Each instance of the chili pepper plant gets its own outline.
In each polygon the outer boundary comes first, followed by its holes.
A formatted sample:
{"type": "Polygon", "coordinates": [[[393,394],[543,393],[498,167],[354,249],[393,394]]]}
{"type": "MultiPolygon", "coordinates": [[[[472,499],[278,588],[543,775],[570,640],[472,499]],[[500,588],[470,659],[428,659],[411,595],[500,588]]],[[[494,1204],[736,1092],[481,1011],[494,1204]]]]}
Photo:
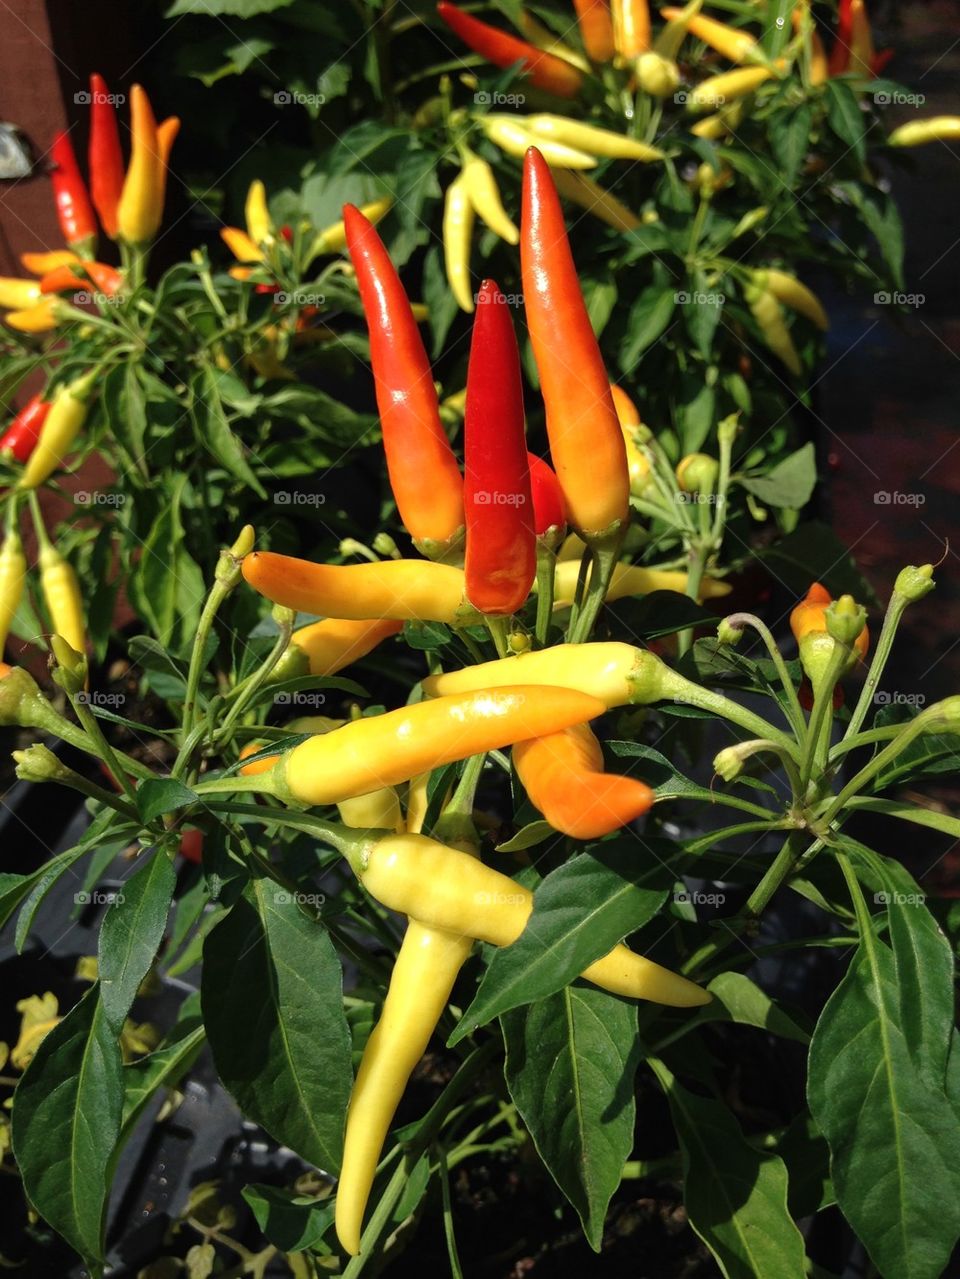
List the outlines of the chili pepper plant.
{"type": "MultiPolygon", "coordinates": [[[[904,864],[865,841],[859,819],[870,813],[909,839],[956,840],[960,819],[922,802],[924,781],[957,767],[960,695],[915,708],[876,704],[904,610],[935,588],[933,565],[904,567],[870,637],[864,606],[815,583],[795,607],[786,648],[758,613],[702,606],[713,564],[690,559],[681,590],[650,590],[627,622],[616,606],[626,540],[657,501],[631,497],[631,458],[573,263],[550,167],[535,149],[526,155],[520,238],[525,320],[544,404],[550,459],[527,451],[516,318],[497,282],[479,291],[466,380],[464,475],[448,440],[419,329],[376,228],[356,208],[345,209],[345,234],[365,307],[389,481],[417,556],[402,557],[381,527],[363,564],[316,563],[269,548],[271,529],[246,527],[221,551],[185,659],[140,636],[131,653],[167,710],[160,729],[103,707],[88,658],[62,634],[53,636],[49,690],[16,666],[0,673],[0,722],[43,734],[14,754],[19,777],[76,790],[91,819],[81,842],[35,870],[0,877],[0,899],[23,944],[51,886],[104,848],[130,847],[129,874],[102,916],[94,981],[76,1005],[53,1017],[16,1082],[4,1168],[19,1173],[29,1205],[99,1275],[106,1265],[105,1211],[119,1156],[154,1096],[181,1083],[204,1044],[243,1114],[303,1160],[313,1178],[244,1192],[266,1241],[248,1251],[214,1222],[182,1264],[256,1275],[284,1259],[294,1275],[375,1273],[407,1249],[417,1265],[440,1254],[450,1275],[486,1273],[458,1187],[480,1167],[508,1169],[522,1199],[534,1187],[599,1256],[645,1265],[621,1214],[639,1193],[667,1185],[684,1206],[687,1228],[724,1275],[798,1277],[841,1268],[818,1226],[841,1215],[881,1276],[940,1276],[960,1233],[958,1055],[953,983],[957,922],[928,901],[904,864]],[[149,1010],[149,977],[197,964],[201,998],[135,1052],[120,1047],[132,1017],[149,1010]],[[820,958],[828,978],[813,1007],[759,980],[770,955],[820,958]],[[785,940],[767,922],[791,900],[804,903],[802,932],[785,940]],[[428,1050],[434,1063],[430,1096],[410,1105],[409,1083],[428,1050]],[[755,1099],[742,1083],[749,1061],[780,1084],[755,1099]],[[187,830],[203,832],[200,864],[182,862],[187,830]]],[[[638,445],[658,493],[685,493],[702,540],[722,537],[724,505],[738,425],[732,417],[719,427],[719,458],[690,457],[676,474],[653,444],[638,445]]],[[[506,1264],[523,1264],[524,1241],[510,1237],[506,1264]]]]}

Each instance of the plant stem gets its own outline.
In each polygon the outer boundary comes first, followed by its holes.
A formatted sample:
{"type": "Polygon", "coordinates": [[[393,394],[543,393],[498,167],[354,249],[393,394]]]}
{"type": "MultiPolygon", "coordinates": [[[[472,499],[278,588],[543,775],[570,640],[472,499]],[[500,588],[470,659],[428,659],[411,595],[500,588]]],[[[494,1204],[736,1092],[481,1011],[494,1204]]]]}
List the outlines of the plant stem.
{"type": "Polygon", "coordinates": [[[556,556],[552,549],[538,540],[536,566],[536,585],[537,595],[535,629],[535,636],[538,646],[542,648],[547,646],[549,637],[549,627],[553,606],[556,556]]]}
{"type": "Polygon", "coordinates": [[[796,689],[791,679],[783,657],[770,630],[760,618],[750,613],[740,612],[728,616],[725,621],[734,626],[750,625],[761,638],[775,667],[788,702],[788,709],[784,712],[793,730],[799,739],[804,733],[806,726],[806,718],[800,704],[796,689]]]}
{"type": "Polygon", "coordinates": [[[873,700],[891,650],[897,631],[908,601],[895,590],[890,597],[873,658],[865,681],[856,705],[843,736],[844,741],[857,735],[873,700]]]}

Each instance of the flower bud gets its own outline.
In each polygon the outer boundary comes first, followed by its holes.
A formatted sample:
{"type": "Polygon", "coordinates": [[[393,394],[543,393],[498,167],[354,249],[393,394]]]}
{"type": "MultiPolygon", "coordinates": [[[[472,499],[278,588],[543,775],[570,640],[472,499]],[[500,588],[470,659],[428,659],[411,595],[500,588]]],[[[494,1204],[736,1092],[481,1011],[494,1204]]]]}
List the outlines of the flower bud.
{"type": "Polygon", "coordinates": [[[722,749],[715,757],[713,763],[714,772],[725,781],[729,782],[735,780],[742,771],[744,761],[743,756],[736,745],[722,749]]]}
{"type": "Polygon", "coordinates": [[[382,531],[377,533],[372,543],[372,549],[379,555],[394,559],[401,559],[401,553],[394,539],[387,533],[382,531]]]}
{"type": "Polygon", "coordinates": [[[929,563],[919,567],[908,566],[901,570],[896,579],[894,586],[894,592],[898,594],[908,602],[914,602],[921,599],[934,589],[936,584],[933,579],[933,565],[929,563]]]}
{"type": "Polygon", "coordinates": [[[681,491],[688,493],[701,492],[712,492],[715,487],[719,472],[719,464],[716,459],[702,453],[692,453],[681,459],[676,468],[676,478],[681,491]]]}
{"type": "Polygon", "coordinates": [[[737,646],[743,638],[744,629],[742,625],[738,626],[727,618],[723,618],[717,626],[717,639],[720,644],[733,647],[737,646]]]}
{"type": "Polygon", "coordinates": [[[846,594],[827,606],[824,612],[824,617],[827,631],[833,638],[846,645],[853,645],[864,631],[866,622],[866,611],[863,606],[856,603],[851,595],[846,594]]]}
{"type": "Polygon", "coordinates": [[[680,74],[676,63],[651,50],[643,53],[637,58],[635,65],[637,82],[642,91],[654,97],[663,98],[671,96],[680,85],[680,74]]]}
{"type": "Polygon", "coordinates": [[[66,781],[75,777],[74,771],[64,765],[50,749],[41,743],[35,743],[25,749],[13,751],[12,756],[16,765],[15,773],[20,780],[31,782],[66,781]]]}
{"type": "Polygon", "coordinates": [[[58,684],[70,697],[84,690],[87,676],[87,662],[85,656],[77,652],[61,635],[53,634],[50,640],[51,648],[57,664],[53,677],[58,684]]]}

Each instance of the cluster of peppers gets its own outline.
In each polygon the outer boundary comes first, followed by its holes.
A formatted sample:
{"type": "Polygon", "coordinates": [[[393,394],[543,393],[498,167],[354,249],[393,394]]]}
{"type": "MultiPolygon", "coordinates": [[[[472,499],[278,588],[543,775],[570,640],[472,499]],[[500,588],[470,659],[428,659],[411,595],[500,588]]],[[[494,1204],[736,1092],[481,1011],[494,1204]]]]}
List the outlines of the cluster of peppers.
{"type": "Polygon", "coordinates": [[[130,90],[130,163],[124,164],[114,99],[101,75],[95,73],[90,77],[89,189],[84,179],[68,131],[58,132],[50,148],[50,174],[64,249],[22,255],[23,266],[39,279],[0,278],[0,308],[8,309],[3,322],[24,333],[42,333],[83,319],[84,313],[57,295],[95,290],[109,299],[121,297],[129,274],[139,277],[138,263],[160,227],[164,205],[169,155],[181,123],[176,116],[157,122],[145,90],[135,83],[130,90]],[[100,229],[120,247],[123,270],[95,259],[100,229]]]}
{"type": "MultiPolygon", "coordinates": [[[[578,839],[600,838],[647,812],[655,797],[644,782],[604,772],[602,750],[588,722],[614,706],[659,700],[669,688],[694,698],[702,693],[653,655],[625,644],[567,643],[534,650],[519,628],[507,640],[507,619],[523,607],[536,579],[550,609],[557,555],[567,527],[574,529],[591,573],[579,605],[585,636],[613,578],[631,507],[627,441],[639,415],[621,403],[621,421],[578,283],[557,192],[544,157],[532,148],[526,155],[520,245],[526,320],[540,377],[552,463],[527,452],[519,351],[507,300],[492,280],[480,288],[471,346],[465,399],[463,476],[442,423],[434,381],[413,312],[389,256],[370,220],[350,205],[344,211],[345,236],[368,322],[372,365],[390,483],[401,519],[424,560],[395,558],[353,565],[317,564],[261,550],[241,559],[245,580],[278,606],[322,617],[293,635],[294,661],[282,673],[333,674],[398,630],[404,620],[439,621],[459,627],[486,621],[502,655],[497,661],[424,680],[422,701],[375,717],[328,724],[286,753],[248,752],[239,779],[223,781],[301,805],[338,805],[342,824],[329,834],[372,897],[410,919],[380,1019],[366,1047],[349,1110],[336,1211],[337,1236],[351,1255],[360,1250],[363,1215],[381,1150],[400,1096],[449,999],[457,975],[477,939],[504,947],[520,936],[532,909],[531,893],[477,859],[478,841],[472,821],[473,793],[486,752],[511,746],[515,768],[531,800],[555,829],[578,839]],[[461,780],[427,837],[423,832],[428,781],[433,769],[467,759],[461,780]],[[409,788],[405,814],[397,787],[409,788]]],[[[620,945],[585,971],[585,978],[621,994],[685,1008],[705,1003],[706,991],[620,945]]]]}

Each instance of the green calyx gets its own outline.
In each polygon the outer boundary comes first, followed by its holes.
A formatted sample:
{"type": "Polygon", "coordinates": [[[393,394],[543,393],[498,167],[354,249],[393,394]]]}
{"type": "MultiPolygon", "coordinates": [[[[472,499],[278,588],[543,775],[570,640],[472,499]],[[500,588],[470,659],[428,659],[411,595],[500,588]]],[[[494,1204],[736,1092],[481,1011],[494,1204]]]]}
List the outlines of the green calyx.
{"type": "Polygon", "coordinates": [[[53,634],[50,641],[56,664],[53,674],[54,681],[71,697],[83,691],[87,676],[87,661],[85,656],[77,652],[61,635],[53,634]]]}
{"type": "Polygon", "coordinates": [[[74,772],[63,764],[51,750],[41,743],[35,743],[26,749],[14,751],[12,755],[16,765],[16,775],[21,780],[30,782],[69,781],[75,776],[74,772]]]}
{"type": "Polygon", "coordinates": [[[827,632],[832,638],[845,645],[852,645],[861,634],[866,624],[866,611],[863,606],[856,603],[851,595],[847,594],[832,602],[825,610],[825,619],[827,632]]]}
{"type": "Polygon", "coordinates": [[[928,563],[922,566],[907,566],[901,570],[896,579],[893,591],[907,602],[914,602],[923,598],[934,589],[936,584],[933,578],[933,565],[928,563]]]}

